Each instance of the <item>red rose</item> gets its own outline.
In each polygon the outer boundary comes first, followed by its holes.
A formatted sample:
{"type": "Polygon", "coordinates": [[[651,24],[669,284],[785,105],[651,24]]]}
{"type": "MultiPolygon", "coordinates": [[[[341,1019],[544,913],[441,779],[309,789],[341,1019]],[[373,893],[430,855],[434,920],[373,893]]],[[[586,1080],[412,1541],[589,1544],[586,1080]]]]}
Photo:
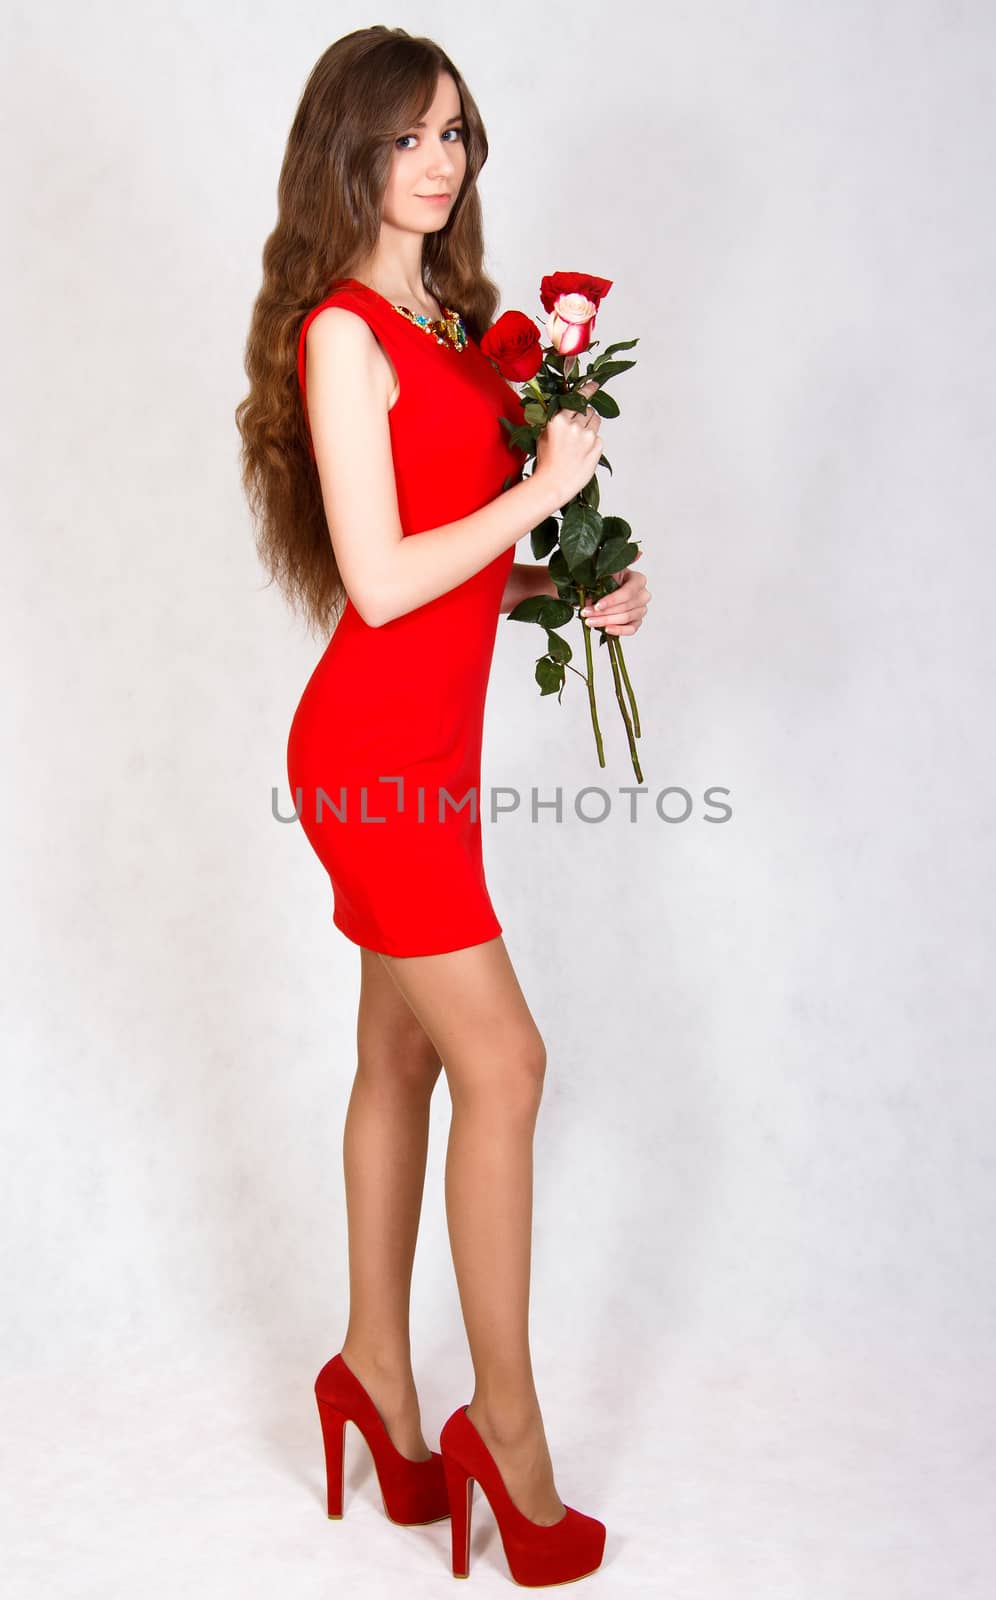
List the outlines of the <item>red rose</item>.
{"type": "Polygon", "coordinates": [[[589,274],[574,272],[556,272],[541,279],[540,296],[545,311],[552,312],[560,296],[578,294],[593,302],[597,311],[601,301],[612,287],[612,281],[589,274]]]}
{"type": "Polygon", "coordinates": [[[510,310],[503,313],[485,333],[480,342],[481,352],[496,365],[500,373],[508,382],[527,382],[534,377],[542,364],[542,354],[540,336],[534,321],[519,311],[510,310]]]}

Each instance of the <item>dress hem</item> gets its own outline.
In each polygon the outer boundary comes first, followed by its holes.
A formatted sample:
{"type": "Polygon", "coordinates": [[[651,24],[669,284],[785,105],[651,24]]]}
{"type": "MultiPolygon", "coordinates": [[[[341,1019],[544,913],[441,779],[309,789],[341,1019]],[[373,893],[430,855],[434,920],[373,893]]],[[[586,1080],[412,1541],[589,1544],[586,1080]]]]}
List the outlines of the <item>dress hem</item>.
{"type": "Polygon", "coordinates": [[[447,943],[428,949],[411,950],[385,949],[378,945],[370,943],[367,937],[354,930],[353,926],[334,909],[332,916],[332,922],[350,941],[373,952],[398,958],[449,953],[488,942],[502,934],[503,929],[496,917],[490,925],[491,931],[470,937],[463,937],[458,944],[447,943]]]}

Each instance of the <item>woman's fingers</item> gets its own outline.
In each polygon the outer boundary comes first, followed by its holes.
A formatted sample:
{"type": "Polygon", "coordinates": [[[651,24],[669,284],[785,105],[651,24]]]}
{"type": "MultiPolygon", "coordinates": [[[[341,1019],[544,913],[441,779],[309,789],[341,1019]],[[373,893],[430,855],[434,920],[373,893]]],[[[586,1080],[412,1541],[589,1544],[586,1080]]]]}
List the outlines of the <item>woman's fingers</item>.
{"type": "Polygon", "coordinates": [[[600,626],[612,631],[619,627],[624,627],[631,631],[640,626],[646,611],[646,605],[639,605],[606,613],[593,613],[583,618],[584,622],[590,627],[600,626]]]}
{"type": "Polygon", "coordinates": [[[647,587],[645,575],[624,568],[618,590],[614,591],[594,608],[585,608],[582,612],[583,619],[588,626],[601,626],[612,632],[632,633],[641,625],[651,594],[647,587]]]}

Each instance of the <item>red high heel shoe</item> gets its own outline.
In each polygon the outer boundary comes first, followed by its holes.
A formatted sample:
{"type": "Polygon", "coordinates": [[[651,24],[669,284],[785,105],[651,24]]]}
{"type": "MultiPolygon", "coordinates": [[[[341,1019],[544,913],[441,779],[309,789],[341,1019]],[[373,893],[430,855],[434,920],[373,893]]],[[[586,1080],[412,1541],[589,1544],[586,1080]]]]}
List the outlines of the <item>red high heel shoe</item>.
{"type": "Polygon", "coordinates": [[[445,1422],[439,1437],[449,1497],[452,1523],[452,1565],[454,1577],[469,1577],[473,1483],[480,1483],[495,1516],[512,1579],[522,1586],[539,1586],[569,1582],[590,1574],[601,1565],[607,1531],[603,1523],[568,1506],[562,1519],[551,1525],[538,1524],[521,1513],[511,1500],[493,1456],[470,1420],[463,1405],[445,1422]]]}
{"type": "Polygon", "coordinates": [[[385,1514],[394,1522],[405,1526],[440,1521],[449,1515],[448,1494],[440,1452],[433,1451],[427,1460],[413,1460],[399,1453],[367,1391],[338,1353],[320,1371],[314,1384],[326,1459],[328,1514],[330,1518],[342,1518],[345,1422],[352,1421],[362,1434],[374,1459],[385,1514]]]}

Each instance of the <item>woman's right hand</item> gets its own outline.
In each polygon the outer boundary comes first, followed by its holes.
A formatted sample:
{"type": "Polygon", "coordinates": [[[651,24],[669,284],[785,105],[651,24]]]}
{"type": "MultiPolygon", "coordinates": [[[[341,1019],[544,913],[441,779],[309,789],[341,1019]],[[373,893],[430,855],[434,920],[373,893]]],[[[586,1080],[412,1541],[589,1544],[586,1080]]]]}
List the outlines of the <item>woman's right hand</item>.
{"type": "MultiPolygon", "coordinates": [[[[537,442],[535,475],[540,475],[549,486],[559,505],[565,505],[589,482],[594,473],[603,448],[599,432],[601,416],[589,405],[583,413],[569,409],[556,412],[540,433],[537,442]]],[[[587,397],[599,387],[597,381],[589,380],[577,391],[587,397]]]]}

